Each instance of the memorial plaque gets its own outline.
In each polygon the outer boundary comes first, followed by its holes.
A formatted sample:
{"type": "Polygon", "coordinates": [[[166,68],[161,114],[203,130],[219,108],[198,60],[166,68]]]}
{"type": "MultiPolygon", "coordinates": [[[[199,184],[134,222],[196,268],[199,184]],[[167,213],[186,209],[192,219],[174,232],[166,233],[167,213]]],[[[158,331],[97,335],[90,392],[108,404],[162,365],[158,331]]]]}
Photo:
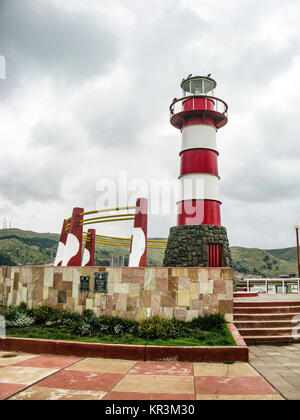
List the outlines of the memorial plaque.
{"type": "Polygon", "coordinates": [[[80,291],[88,291],[90,290],[89,286],[90,278],[89,276],[80,276],[80,291]]]}
{"type": "Polygon", "coordinates": [[[107,286],[108,272],[97,272],[95,273],[94,282],[94,292],[102,292],[106,293],[107,291],[107,286]]]}

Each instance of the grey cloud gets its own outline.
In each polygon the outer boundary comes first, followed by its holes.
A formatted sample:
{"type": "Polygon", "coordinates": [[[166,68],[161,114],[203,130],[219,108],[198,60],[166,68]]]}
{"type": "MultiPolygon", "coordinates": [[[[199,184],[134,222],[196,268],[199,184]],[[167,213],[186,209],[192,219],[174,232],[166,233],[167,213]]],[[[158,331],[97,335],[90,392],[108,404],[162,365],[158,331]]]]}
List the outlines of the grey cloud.
{"type": "Polygon", "coordinates": [[[37,201],[46,202],[52,200],[60,200],[64,197],[61,196],[62,176],[62,168],[55,161],[42,163],[32,157],[32,159],[25,162],[21,159],[14,159],[4,165],[2,163],[2,169],[0,173],[0,195],[6,200],[16,205],[19,205],[27,201],[37,201]]]}
{"type": "MultiPolygon", "coordinates": [[[[7,205],[1,205],[0,210],[0,215],[3,216],[7,216],[12,214],[13,212],[13,210],[11,206],[6,204],[7,205]]],[[[0,229],[1,227],[2,219],[1,221],[0,219],[0,229]]]]}
{"type": "MultiPolygon", "coordinates": [[[[134,88],[125,96],[119,95],[117,91],[111,93],[110,98],[99,98],[95,100],[94,106],[82,114],[78,114],[78,118],[87,128],[90,134],[90,140],[110,148],[118,148],[122,149],[130,147],[137,149],[143,146],[143,140],[140,135],[141,131],[151,130],[160,121],[164,121],[167,127],[169,118],[168,107],[178,89],[178,85],[182,77],[187,75],[191,68],[187,67],[180,73],[181,63],[180,51],[184,51],[189,39],[199,37],[207,28],[207,24],[188,10],[179,6],[174,6],[173,2],[168,1],[161,5],[164,12],[157,15],[157,19],[147,19],[141,14],[138,20],[138,24],[130,29],[122,39],[123,61],[129,69],[129,82],[134,88]],[[100,101],[106,101],[107,105],[100,113],[96,103],[100,101]],[[174,65],[174,59],[178,65],[179,69],[174,65]]],[[[144,4],[143,14],[148,7],[144,4]]],[[[157,10],[153,10],[154,17],[157,10]]]]}
{"type": "Polygon", "coordinates": [[[139,114],[140,106],[134,107],[134,102],[124,99],[120,102],[116,94],[116,102],[110,106],[108,105],[105,110],[99,111],[96,106],[90,113],[79,116],[77,117],[81,119],[81,122],[86,128],[89,134],[89,139],[90,145],[105,147],[109,149],[128,149],[128,147],[133,147],[138,148],[139,144],[137,140],[138,131],[143,127],[143,120],[139,114]]]}
{"type": "Polygon", "coordinates": [[[41,73],[50,76],[66,83],[78,83],[99,74],[104,74],[111,69],[118,56],[118,43],[116,37],[109,28],[90,14],[80,14],[55,7],[48,3],[42,3],[35,0],[2,0],[0,7],[0,53],[5,56],[7,64],[7,79],[3,85],[3,93],[8,93],[17,86],[20,81],[28,77],[33,78],[41,73]]]}
{"type": "Polygon", "coordinates": [[[265,202],[259,203],[242,202],[235,200],[228,199],[222,206],[222,223],[227,227],[229,238],[231,245],[235,245],[268,249],[294,246],[295,240],[295,236],[293,226],[299,218],[300,200],[294,201],[292,206],[290,200],[282,201],[279,203],[270,202],[270,203],[265,202]]]}
{"type": "MultiPolygon", "coordinates": [[[[189,7],[189,2],[169,0],[144,2],[131,0],[122,0],[118,3],[128,8],[135,16],[131,23],[123,22],[119,27],[116,17],[110,27],[93,13],[93,9],[86,3],[86,14],[66,12],[64,8],[57,9],[46,3],[34,1],[0,0],[0,54],[6,55],[8,67],[8,79],[0,83],[2,96],[21,83],[27,88],[38,77],[48,75],[56,79],[63,94],[68,95],[67,84],[79,89],[65,122],[64,107],[55,110],[50,107],[51,118],[46,115],[46,106],[43,118],[33,126],[31,142],[23,159],[9,158],[0,173],[0,193],[15,205],[20,212],[23,200],[35,200],[41,203],[54,199],[58,204],[64,199],[70,206],[81,205],[87,209],[96,207],[95,177],[117,175],[118,165],[132,171],[132,175],[149,179],[154,173],[157,178],[163,173],[176,178],[179,172],[180,133],[169,127],[168,108],[171,100],[180,94],[179,84],[182,78],[190,73],[212,73],[219,84],[215,94],[228,102],[233,120],[248,121],[248,125],[232,130],[232,142],[220,159],[224,159],[225,167],[221,172],[224,223],[234,244],[274,248],[289,243],[283,219],[288,212],[295,218],[299,207],[294,193],[298,190],[300,145],[297,112],[289,119],[289,104],[278,114],[272,108],[261,110],[261,98],[266,95],[273,79],[289,69],[292,58],[299,52],[299,29],[283,48],[276,50],[266,41],[256,42],[252,37],[265,17],[282,4],[279,0],[267,0],[253,8],[253,1],[232,1],[222,15],[216,12],[217,1],[204,2],[206,10],[210,15],[209,19],[196,15],[189,7]],[[111,90],[103,89],[104,84],[95,82],[82,86],[81,82],[89,80],[96,75],[106,76],[111,90]],[[43,164],[34,159],[37,150],[44,160],[43,164]],[[117,91],[124,76],[124,89],[117,91]],[[278,228],[277,235],[273,235],[274,222],[278,228]],[[117,81],[111,81],[111,74],[116,74],[117,81]],[[243,147],[235,147],[238,142],[243,142],[243,147]]],[[[154,216],[149,219],[149,235],[166,236],[170,226],[176,223],[176,217],[154,216]]],[[[15,90],[17,109],[28,106],[15,90]]]]}
{"type": "Polygon", "coordinates": [[[51,147],[57,151],[59,150],[65,152],[79,148],[84,146],[82,137],[84,135],[80,132],[78,132],[78,128],[74,126],[74,122],[67,123],[56,120],[50,119],[44,119],[46,120],[41,120],[32,128],[31,143],[31,147],[42,148],[47,148],[51,147]]]}
{"type": "Polygon", "coordinates": [[[287,104],[281,103],[274,104],[275,112],[273,112],[271,107],[263,112],[260,112],[257,116],[257,123],[261,133],[264,144],[266,156],[280,160],[287,159],[296,160],[300,160],[300,138],[299,115],[297,107],[293,110],[287,108],[287,104]]]}
{"type": "Polygon", "coordinates": [[[222,184],[222,193],[223,197],[251,203],[255,202],[259,203],[266,202],[278,202],[295,198],[295,193],[298,189],[300,172],[297,165],[293,166],[288,163],[283,167],[277,160],[264,160],[252,157],[241,165],[237,165],[236,169],[230,172],[230,176],[225,175],[222,184]]]}

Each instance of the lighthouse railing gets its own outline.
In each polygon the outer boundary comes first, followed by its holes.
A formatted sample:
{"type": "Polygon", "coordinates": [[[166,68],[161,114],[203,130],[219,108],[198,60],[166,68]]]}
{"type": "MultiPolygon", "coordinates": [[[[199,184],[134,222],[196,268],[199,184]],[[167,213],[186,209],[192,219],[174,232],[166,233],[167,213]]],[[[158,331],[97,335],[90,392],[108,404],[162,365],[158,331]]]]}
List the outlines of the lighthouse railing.
{"type": "Polygon", "coordinates": [[[222,114],[227,117],[228,109],[228,105],[221,99],[213,96],[203,95],[193,95],[191,96],[187,96],[173,101],[170,107],[170,113],[171,117],[185,110],[183,105],[187,102],[189,102],[189,111],[197,111],[201,110],[214,111],[218,113],[222,114]],[[199,108],[198,100],[203,98],[203,102],[199,108]],[[213,110],[211,106],[213,102],[213,110]]]}

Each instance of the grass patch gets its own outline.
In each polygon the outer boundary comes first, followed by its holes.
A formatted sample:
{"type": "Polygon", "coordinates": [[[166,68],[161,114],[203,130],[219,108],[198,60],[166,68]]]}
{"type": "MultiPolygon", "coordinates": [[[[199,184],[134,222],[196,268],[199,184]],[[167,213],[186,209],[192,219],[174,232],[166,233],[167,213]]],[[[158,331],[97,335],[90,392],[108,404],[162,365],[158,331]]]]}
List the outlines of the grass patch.
{"type": "Polygon", "coordinates": [[[91,337],[84,337],[74,334],[67,328],[62,328],[58,329],[53,327],[31,326],[32,327],[18,328],[9,328],[7,332],[8,337],[30,338],[56,340],[95,343],[123,344],[132,345],[145,345],[168,346],[237,346],[230,332],[226,325],[220,332],[193,331],[190,337],[181,337],[170,339],[146,339],[138,337],[128,333],[118,337],[111,335],[99,335],[91,337]]]}
{"type": "Polygon", "coordinates": [[[219,314],[209,315],[196,318],[188,322],[180,321],[176,319],[165,319],[160,316],[155,316],[139,321],[107,316],[96,317],[92,310],[85,310],[82,314],[70,312],[47,305],[42,305],[33,309],[27,309],[26,304],[22,303],[17,307],[0,307],[0,313],[5,319],[7,336],[12,337],[32,338],[69,341],[137,345],[180,346],[236,346],[235,342],[223,316],[219,314]]]}

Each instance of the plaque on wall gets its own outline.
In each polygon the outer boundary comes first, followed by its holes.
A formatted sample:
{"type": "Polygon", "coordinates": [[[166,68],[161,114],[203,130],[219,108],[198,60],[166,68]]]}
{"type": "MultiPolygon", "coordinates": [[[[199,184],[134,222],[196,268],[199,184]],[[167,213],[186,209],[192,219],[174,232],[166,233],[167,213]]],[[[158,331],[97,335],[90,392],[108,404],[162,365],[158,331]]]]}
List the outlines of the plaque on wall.
{"type": "Polygon", "coordinates": [[[106,293],[107,291],[107,286],[108,272],[97,272],[95,273],[94,282],[94,292],[102,292],[106,293]]]}
{"type": "Polygon", "coordinates": [[[80,291],[89,291],[90,289],[89,285],[90,281],[90,277],[88,276],[80,276],[80,291]]]}

